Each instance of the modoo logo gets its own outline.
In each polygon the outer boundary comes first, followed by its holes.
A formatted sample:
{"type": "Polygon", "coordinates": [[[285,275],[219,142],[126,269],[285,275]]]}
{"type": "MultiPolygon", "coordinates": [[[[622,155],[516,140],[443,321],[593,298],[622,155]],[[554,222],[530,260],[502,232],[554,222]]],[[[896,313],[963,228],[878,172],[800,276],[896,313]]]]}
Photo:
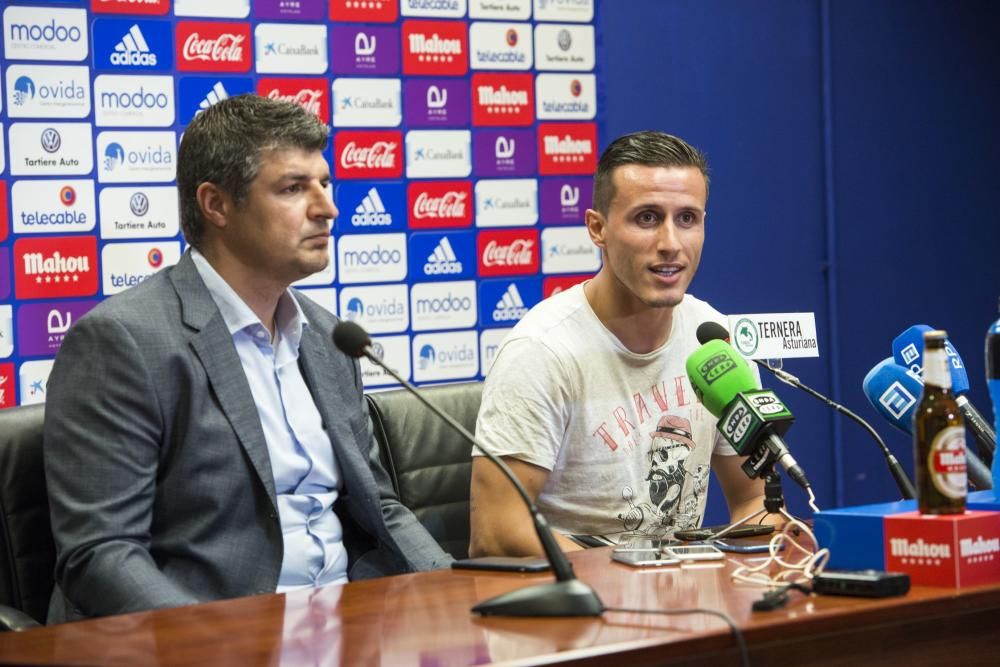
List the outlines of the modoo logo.
{"type": "Polygon", "coordinates": [[[456,296],[450,291],[445,295],[438,298],[422,298],[415,301],[415,312],[420,315],[431,314],[465,312],[472,310],[473,306],[473,302],[471,298],[467,296],[456,296]]]}
{"type": "Polygon", "coordinates": [[[402,255],[400,251],[395,249],[387,249],[377,245],[370,249],[345,251],[344,256],[344,264],[349,267],[395,264],[402,262],[402,255]]]}
{"type": "Polygon", "coordinates": [[[96,101],[95,118],[97,124],[117,126],[128,125],[146,125],[167,126],[174,123],[173,76],[135,76],[101,75],[95,79],[94,88],[96,101]]]}
{"type": "Polygon", "coordinates": [[[88,49],[86,25],[86,12],[82,9],[51,9],[39,7],[24,7],[12,6],[5,9],[3,14],[4,32],[4,55],[9,60],[47,60],[80,61],[86,58],[88,49]]]}

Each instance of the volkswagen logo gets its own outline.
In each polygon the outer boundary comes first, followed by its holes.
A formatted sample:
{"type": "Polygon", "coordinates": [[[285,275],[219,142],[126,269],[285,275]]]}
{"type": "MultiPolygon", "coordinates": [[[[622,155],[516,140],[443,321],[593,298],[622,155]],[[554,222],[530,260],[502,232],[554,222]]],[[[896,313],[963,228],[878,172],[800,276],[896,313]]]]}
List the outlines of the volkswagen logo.
{"type": "Polygon", "coordinates": [[[149,201],[147,196],[142,192],[136,192],[131,197],[129,201],[129,207],[134,216],[140,217],[145,216],[149,209],[149,201]]]}
{"type": "Polygon", "coordinates": [[[40,138],[41,146],[46,152],[51,153],[58,151],[61,145],[61,137],[58,131],[53,128],[46,128],[42,133],[40,138]]]}
{"type": "Polygon", "coordinates": [[[557,41],[558,45],[561,50],[566,51],[571,47],[572,43],[572,38],[570,33],[568,29],[563,29],[559,31],[557,37],[557,41]]]}
{"type": "Polygon", "coordinates": [[[384,348],[382,344],[378,342],[373,342],[371,347],[375,356],[380,360],[384,360],[384,348]]]}

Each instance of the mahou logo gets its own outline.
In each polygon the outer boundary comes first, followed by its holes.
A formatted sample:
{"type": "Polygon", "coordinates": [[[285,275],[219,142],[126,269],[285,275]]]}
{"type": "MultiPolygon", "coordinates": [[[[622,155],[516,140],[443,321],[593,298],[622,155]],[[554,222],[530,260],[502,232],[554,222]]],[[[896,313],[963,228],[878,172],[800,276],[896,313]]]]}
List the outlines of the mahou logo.
{"type": "Polygon", "coordinates": [[[468,67],[468,39],[466,23],[457,21],[415,21],[404,21],[402,29],[403,51],[403,73],[409,75],[445,75],[460,76],[466,74],[468,67]]]}
{"type": "Polygon", "coordinates": [[[334,142],[335,164],[335,176],[339,179],[378,179],[399,178],[402,174],[403,163],[402,156],[402,136],[400,131],[343,131],[336,134],[334,142]]]}
{"type": "Polygon", "coordinates": [[[596,168],[597,156],[597,134],[596,123],[539,123],[538,130],[539,171],[542,175],[574,174],[592,174],[596,168]]]}
{"type": "Polygon", "coordinates": [[[472,76],[473,124],[477,126],[520,126],[531,125],[534,121],[534,82],[531,74],[511,74],[477,73],[472,76]]]}
{"type": "Polygon", "coordinates": [[[250,25],[246,23],[180,21],[176,26],[177,68],[182,71],[236,72],[247,72],[251,69],[250,25]]]}
{"type": "Polygon", "coordinates": [[[14,245],[15,265],[15,290],[17,299],[52,298],[57,297],[90,296],[96,294],[98,286],[97,263],[97,242],[94,236],[26,238],[17,240],[14,245]]]}
{"type": "Polygon", "coordinates": [[[537,230],[504,230],[498,231],[480,232],[477,241],[479,257],[479,275],[483,277],[531,274],[537,273],[539,269],[539,235],[537,230]]]}
{"type": "Polygon", "coordinates": [[[431,182],[411,182],[408,188],[408,193],[410,228],[418,229],[425,228],[448,228],[471,227],[473,219],[473,202],[471,181],[433,181],[431,182]]]}
{"type": "Polygon", "coordinates": [[[170,6],[169,0],[90,0],[91,12],[98,13],[142,15],[164,15],[168,13],[170,6]]]}
{"type": "Polygon", "coordinates": [[[264,78],[259,80],[257,90],[258,95],[272,99],[276,99],[295,103],[317,116],[324,123],[329,123],[330,117],[329,97],[325,80],[321,78],[264,78]]]}
{"type": "Polygon", "coordinates": [[[395,22],[398,17],[398,0],[329,0],[330,11],[329,18],[334,21],[388,23],[395,22]]]}

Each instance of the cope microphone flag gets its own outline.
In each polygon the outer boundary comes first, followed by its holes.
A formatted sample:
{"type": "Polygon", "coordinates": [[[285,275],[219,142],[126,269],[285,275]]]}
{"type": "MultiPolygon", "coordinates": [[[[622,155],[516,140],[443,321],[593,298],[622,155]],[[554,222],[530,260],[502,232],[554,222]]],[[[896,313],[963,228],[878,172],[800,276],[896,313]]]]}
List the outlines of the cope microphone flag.
{"type": "Polygon", "coordinates": [[[370,337],[362,327],[351,321],[341,321],[333,329],[333,342],[343,353],[356,358],[365,357],[387,372],[436,416],[444,421],[471,445],[479,449],[511,482],[527,507],[547,559],[556,578],[555,582],[532,586],[495,597],[473,607],[473,611],[483,615],[512,616],[600,616],[606,607],[590,587],[576,578],[570,563],[556,542],[547,522],[518,479],[504,462],[485,448],[460,424],[421,395],[417,388],[384,363],[372,350],[370,337]]]}
{"type": "Polygon", "coordinates": [[[713,340],[704,344],[690,355],[686,363],[687,375],[696,394],[711,414],[718,418],[717,429],[738,454],[748,457],[741,467],[750,478],[756,478],[770,469],[775,462],[781,465],[798,485],[810,492],[810,483],[781,438],[795,418],[773,391],[757,389],[756,379],[744,359],[729,345],[721,340],[713,340]]]}

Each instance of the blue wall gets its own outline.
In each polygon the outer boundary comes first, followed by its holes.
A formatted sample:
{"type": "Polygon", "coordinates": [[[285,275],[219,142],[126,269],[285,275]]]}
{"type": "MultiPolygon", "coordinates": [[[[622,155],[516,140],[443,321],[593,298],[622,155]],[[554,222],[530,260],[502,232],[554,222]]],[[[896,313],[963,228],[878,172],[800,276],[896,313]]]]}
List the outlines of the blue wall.
{"type": "MultiPolygon", "coordinates": [[[[815,311],[822,358],[787,361],[785,367],[810,385],[840,401],[872,423],[911,473],[912,447],[909,437],[893,430],[869,406],[860,388],[865,372],[890,353],[891,339],[914,322],[946,328],[970,370],[972,403],[991,416],[984,380],[983,339],[1000,297],[1000,227],[992,200],[1000,163],[1000,3],[986,1],[800,0],[605,0],[601,2],[606,75],[603,141],[634,130],[657,128],[682,136],[707,152],[712,170],[706,249],[692,291],[724,312],[815,311]]],[[[798,421],[786,437],[811,479],[821,508],[898,498],[877,447],[860,428],[792,388],[764,380],[788,400],[798,421]]],[[[793,511],[805,511],[804,494],[785,481],[786,497],[793,511]]],[[[714,494],[707,522],[726,518],[720,493],[714,494]]]]}

